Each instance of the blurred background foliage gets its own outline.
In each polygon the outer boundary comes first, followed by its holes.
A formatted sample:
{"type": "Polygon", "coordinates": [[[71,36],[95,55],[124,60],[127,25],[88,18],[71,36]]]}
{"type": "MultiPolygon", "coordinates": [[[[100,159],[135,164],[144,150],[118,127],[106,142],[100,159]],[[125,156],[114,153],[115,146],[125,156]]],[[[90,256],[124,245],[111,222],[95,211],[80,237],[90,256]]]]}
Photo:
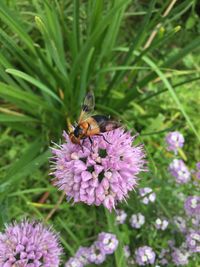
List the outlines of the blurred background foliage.
{"type": "MultiPolygon", "coordinates": [[[[174,212],[181,207],[174,207],[174,195],[170,196],[172,188],[165,170],[171,156],[165,151],[163,138],[168,131],[178,129],[185,135],[187,155],[181,155],[185,160],[189,159],[188,164],[192,167],[199,158],[200,124],[199,125],[200,101],[199,83],[200,75],[200,25],[199,21],[200,5],[198,1],[192,0],[173,1],[155,0],[151,1],[141,0],[90,0],[86,1],[50,0],[0,0],[0,130],[1,170],[0,197],[0,225],[22,216],[34,216],[43,220],[59,199],[59,192],[51,186],[49,175],[49,148],[51,141],[60,142],[62,131],[67,129],[67,120],[73,122],[77,119],[84,96],[89,89],[94,90],[96,101],[96,112],[110,115],[119,118],[127,128],[140,133],[140,142],[144,143],[148,156],[150,171],[140,182],[146,185],[151,184],[159,193],[162,187],[167,193],[161,195],[159,208],[166,213],[165,204],[173,206],[174,212]],[[44,203],[41,199],[47,193],[48,197],[44,203]]],[[[72,255],[79,245],[86,245],[93,241],[100,230],[110,230],[116,233],[122,242],[129,243],[133,234],[126,227],[120,231],[113,223],[113,217],[100,208],[88,207],[82,204],[73,206],[64,202],[51,219],[56,229],[62,233],[62,240],[67,256],[72,255]]],[[[131,196],[127,207],[131,210],[141,209],[135,196],[131,196]]],[[[115,255],[117,266],[126,266],[120,248],[115,255]]],[[[158,247],[166,241],[164,237],[158,243],[158,247]]],[[[150,238],[150,245],[154,240],[150,238]]]]}

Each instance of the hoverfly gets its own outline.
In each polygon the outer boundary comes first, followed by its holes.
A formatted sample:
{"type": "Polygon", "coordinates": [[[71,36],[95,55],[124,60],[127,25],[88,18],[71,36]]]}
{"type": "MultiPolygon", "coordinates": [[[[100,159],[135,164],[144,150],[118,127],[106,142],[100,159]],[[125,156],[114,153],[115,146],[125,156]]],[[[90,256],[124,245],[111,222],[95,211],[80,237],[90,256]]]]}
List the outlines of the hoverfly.
{"type": "Polygon", "coordinates": [[[71,125],[69,128],[69,136],[72,143],[81,145],[81,140],[87,139],[88,137],[92,145],[92,141],[91,136],[97,135],[101,135],[105,141],[109,143],[105,138],[103,134],[100,133],[102,133],[113,130],[120,127],[120,123],[114,120],[110,119],[110,117],[109,116],[101,115],[90,115],[94,108],[95,104],[94,94],[91,90],[90,92],[88,92],[85,98],[82,106],[82,110],[78,120],[78,123],[74,126],[71,125]]]}

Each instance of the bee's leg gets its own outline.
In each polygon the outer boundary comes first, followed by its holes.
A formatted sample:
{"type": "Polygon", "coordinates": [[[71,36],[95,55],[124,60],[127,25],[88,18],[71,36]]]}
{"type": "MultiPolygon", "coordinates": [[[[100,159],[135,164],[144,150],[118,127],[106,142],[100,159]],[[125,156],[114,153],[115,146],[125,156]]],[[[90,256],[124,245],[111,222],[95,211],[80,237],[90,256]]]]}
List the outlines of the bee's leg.
{"type": "Polygon", "coordinates": [[[83,153],[84,153],[84,149],[82,144],[79,144],[79,146],[80,146],[83,153]]]}
{"type": "Polygon", "coordinates": [[[84,138],[82,142],[82,144],[80,141],[79,146],[80,146],[83,153],[84,153],[84,145],[83,147],[84,143],[84,138]]]}
{"type": "Polygon", "coordinates": [[[84,146],[85,137],[84,139],[83,137],[81,146],[84,146]]]}
{"type": "Polygon", "coordinates": [[[109,144],[113,144],[111,143],[107,140],[106,139],[104,135],[102,134],[97,134],[98,136],[102,136],[104,140],[105,141],[109,144]]]}
{"type": "Polygon", "coordinates": [[[92,150],[93,142],[90,136],[88,138],[91,144],[91,152],[92,150]]]}

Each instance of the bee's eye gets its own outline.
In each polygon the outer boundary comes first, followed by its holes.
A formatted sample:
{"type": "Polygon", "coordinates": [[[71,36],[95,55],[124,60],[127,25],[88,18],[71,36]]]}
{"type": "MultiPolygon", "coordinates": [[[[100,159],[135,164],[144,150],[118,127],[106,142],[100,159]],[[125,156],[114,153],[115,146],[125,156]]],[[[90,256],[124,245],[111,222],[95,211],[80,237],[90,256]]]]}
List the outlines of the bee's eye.
{"type": "Polygon", "coordinates": [[[79,137],[80,134],[82,134],[82,129],[78,126],[77,126],[74,131],[74,135],[75,137],[79,137]]]}

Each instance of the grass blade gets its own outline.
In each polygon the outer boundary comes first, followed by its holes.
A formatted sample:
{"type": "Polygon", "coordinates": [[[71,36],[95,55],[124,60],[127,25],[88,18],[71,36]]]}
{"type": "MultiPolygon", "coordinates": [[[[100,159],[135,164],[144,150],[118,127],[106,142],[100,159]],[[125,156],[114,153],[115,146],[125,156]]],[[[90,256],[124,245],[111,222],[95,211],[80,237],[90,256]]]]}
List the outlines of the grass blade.
{"type": "Polygon", "coordinates": [[[59,97],[52,91],[39,81],[38,81],[34,78],[27,74],[22,72],[23,71],[19,71],[14,69],[7,69],[6,72],[13,75],[21,78],[25,80],[34,85],[42,91],[49,95],[54,99],[58,101],[59,103],[63,104],[59,97]]]}
{"type": "Polygon", "coordinates": [[[17,20],[17,18],[16,14],[12,14],[1,1],[0,6],[0,17],[13,31],[13,32],[18,34],[18,35],[21,39],[31,51],[32,52],[34,52],[34,48],[33,43],[31,39],[27,33],[20,24],[17,20]]]}
{"type": "Polygon", "coordinates": [[[115,261],[116,267],[126,267],[126,261],[124,256],[123,245],[123,241],[121,237],[120,232],[115,222],[115,216],[114,212],[110,213],[106,208],[105,211],[107,219],[108,229],[111,233],[112,233],[116,234],[118,241],[119,239],[119,244],[117,250],[115,252],[115,261]]]}
{"type": "MultiPolygon", "coordinates": [[[[128,62],[131,60],[133,51],[138,48],[138,47],[142,42],[143,41],[146,34],[146,28],[151,18],[154,7],[156,0],[153,0],[150,2],[149,11],[146,16],[140,30],[138,32],[136,38],[135,37],[131,45],[122,65],[128,65],[128,62]]],[[[106,97],[109,93],[111,89],[115,86],[115,84],[119,82],[119,80],[122,80],[126,73],[125,71],[120,71],[122,72],[117,72],[113,78],[108,86],[104,94],[104,97],[106,97]]]]}
{"type": "Polygon", "coordinates": [[[148,65],[152,67],[152,68],[157,74],[161,79],[162,81],[169,91],[169,92],[176,103],[178,107],[182,113],[186,120],[188,124],[196,136],[200,143],[200,136],[197,131],[183,107],[175,92],[167,78],[166,78],[164,74],[153,61],[146,57],[143,57],[144,60],[148,65]]]}

